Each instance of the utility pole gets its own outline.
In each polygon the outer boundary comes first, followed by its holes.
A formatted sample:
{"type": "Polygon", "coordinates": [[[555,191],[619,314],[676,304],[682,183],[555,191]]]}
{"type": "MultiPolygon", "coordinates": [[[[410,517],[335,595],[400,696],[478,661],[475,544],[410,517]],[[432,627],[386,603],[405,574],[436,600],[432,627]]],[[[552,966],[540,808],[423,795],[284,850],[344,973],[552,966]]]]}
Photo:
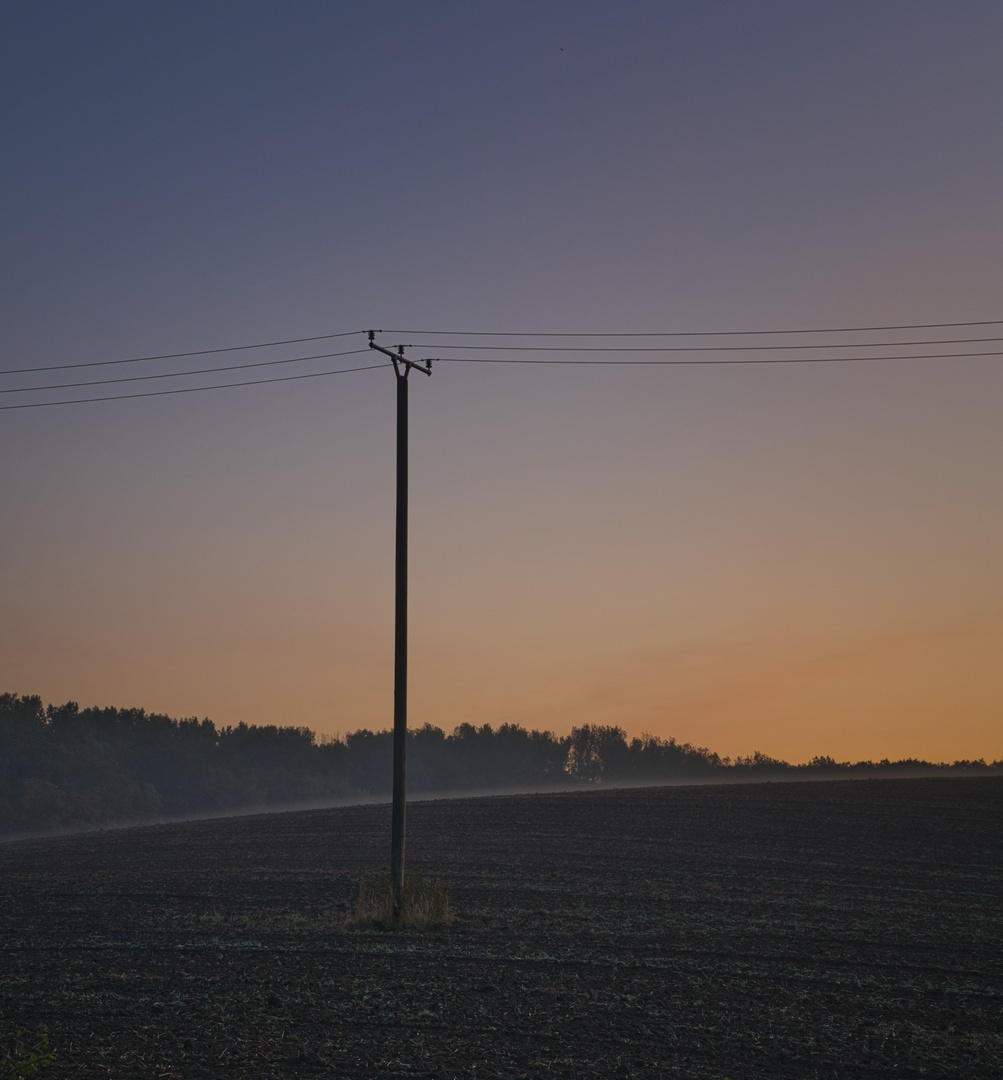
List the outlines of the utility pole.
{"type": "Polygon", "coordinates": [[[369,331],[369,347],[390,356],[394,368],[397,390],[395,602],[394,715],[393,744],[393,780],[390,873],[394,902],[394,919],[400,916],[403,892],[406,804],[407,692],[408,509],[408,377],[412,369],[431,376],[431,361],[413,362],[405,359],[402,344],[395,353],[376,344],[373,331],[369,331]]]}

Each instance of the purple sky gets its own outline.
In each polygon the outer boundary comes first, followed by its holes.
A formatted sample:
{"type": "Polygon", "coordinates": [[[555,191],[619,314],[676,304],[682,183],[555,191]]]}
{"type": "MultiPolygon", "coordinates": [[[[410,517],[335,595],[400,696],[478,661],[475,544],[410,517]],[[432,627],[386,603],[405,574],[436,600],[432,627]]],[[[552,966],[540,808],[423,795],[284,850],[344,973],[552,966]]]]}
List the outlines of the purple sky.
{"type": "MultiPolygon", "coordinates": [[[[1001,319],[1001,4],[994,2],[468,3],[7,2],[0,9],[3,222],[0,303],[4,372],[387,327],[382,344],[415,343],[413,358],[487,340],[417,331],[643,332],[905,325],[1001,319]]],[[[412,386],[412,723],[511,722],[563,731],[581,722],[612,723],[741,755],[757,749],[783,757],[1003,757],[1002,358],[990,357],[835,365],[623,368],[444,364],[412,386]]],[[[189,715],[340,731],[391,724],[394,380],[388,369],[247,388],[2,413],[0,690],[189,715]]],[[[0,390],[364,348],[364,335],[275,351],[0,377],[0,390]]],[[[799,344],[996,336],[992,327],[792,340],[799,344]]],[[[367,355],[199,378],[203,384],[371,363],[367,355]]],[[[153,383],[0,396],[3,405],[160,388],[153,383]]],[[[885,349],[883,355],[997,350],[992,344],[885,349]]]]}

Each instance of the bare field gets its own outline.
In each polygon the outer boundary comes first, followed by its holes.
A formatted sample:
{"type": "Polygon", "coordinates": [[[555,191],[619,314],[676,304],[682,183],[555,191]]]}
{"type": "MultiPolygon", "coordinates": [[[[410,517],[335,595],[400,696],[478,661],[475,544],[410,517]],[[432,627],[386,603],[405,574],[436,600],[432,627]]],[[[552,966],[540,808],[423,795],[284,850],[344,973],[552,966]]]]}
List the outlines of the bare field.
{"type": "Polygon", "coordinates": [[[409,807],[409,868],[434,874],[447,883],[460,918],[445,930],[395,933],[343,929],[361,877],[386,863],[390,807],[379,805],[175,824],[0,844],[0,1035],[7,1046],[14,1028],[48,1028],[56,1062],[42,1074],[61,1078],[248,1077],[515,1077],[874,1078],[1003,1077],[1003,777],[815,782],[606,791],[421,802],[409,807]]]}

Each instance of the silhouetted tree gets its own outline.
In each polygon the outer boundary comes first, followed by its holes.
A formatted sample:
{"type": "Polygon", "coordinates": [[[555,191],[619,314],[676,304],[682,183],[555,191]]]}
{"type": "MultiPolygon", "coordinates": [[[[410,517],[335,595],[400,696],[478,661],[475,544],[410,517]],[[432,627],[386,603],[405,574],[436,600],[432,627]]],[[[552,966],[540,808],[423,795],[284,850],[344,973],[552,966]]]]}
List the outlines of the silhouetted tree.
{"type": "Polygon", "coordinates": [[[572,730],[565,769],[569,775],[578,780],[596,783],[617,778],[623,779],[627,771],[628,751],[625,731],[619,727],[592,725],[583,725],[572,730]]]}

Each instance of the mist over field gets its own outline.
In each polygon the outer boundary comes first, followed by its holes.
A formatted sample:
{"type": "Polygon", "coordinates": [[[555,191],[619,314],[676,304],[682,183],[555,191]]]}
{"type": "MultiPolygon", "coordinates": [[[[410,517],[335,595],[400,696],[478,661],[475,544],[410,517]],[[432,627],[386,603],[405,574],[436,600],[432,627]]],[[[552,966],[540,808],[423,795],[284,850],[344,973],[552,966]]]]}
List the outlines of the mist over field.
{"type": "MultiPolygon", "coordinates": [[[[311,728],[245,725],[218,729],[209,719],[175,719],[141,709],[81,708],[74,702],[44,706],[39,697],[0,693],[0,835],[23,835],[151,821],[167,821],[309,807],[332,807],[386,801],[391,794],[393,732],[358,730],[341,738],[317,737],[311,728]]],[[[1003,762],[967,761],[932,763],[914,759],[874,762],[839,762],[823,756],[796,765],[758,753],[732,760],[707,749],[649,735],[629,738],[623,728],[582,725],[566,736],[510,725],[458,726],[451,734],[429,724],[407,733],[407,787],[410,800],[481,794],[548,792],[596,787],[640,787],[669,784],[709,784],[808,778],[987,774],[1003,768],[1003,762]]]]}

